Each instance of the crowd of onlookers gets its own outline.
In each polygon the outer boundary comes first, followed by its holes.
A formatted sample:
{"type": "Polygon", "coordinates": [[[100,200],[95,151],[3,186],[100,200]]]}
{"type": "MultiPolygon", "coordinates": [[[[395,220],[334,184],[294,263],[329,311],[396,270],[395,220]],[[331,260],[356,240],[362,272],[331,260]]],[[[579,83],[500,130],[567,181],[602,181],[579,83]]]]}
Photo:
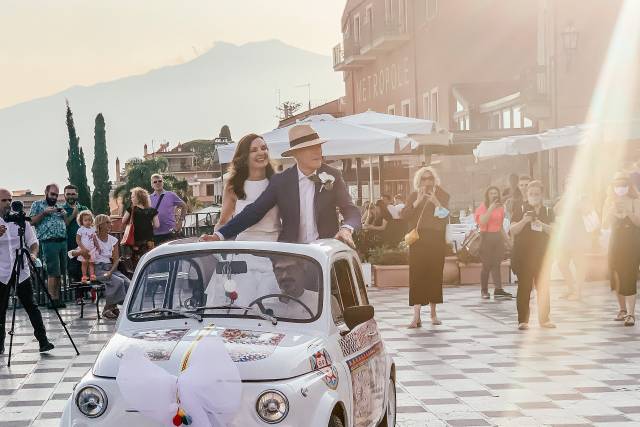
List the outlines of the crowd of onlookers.
{"type": "MultiPolygon", "coordinates": [[[[121,241],[112,234],[111,218],[107,215],[94,215],[92,211],[78,202],[78,189],[73,185],[67,185],[63,190],[65,203],[58,203],[59,187],[55,184],[49,184],[45,189],[45,199],[33,202],[29,214],[40,248],[40,255],[46,268],[47,286],[51,299],[48,308],[64,308],[66,304],[61,297],[61,288],[64,278],[71,285],[103,284],[106,304],[102,313],[105,318],[116,319],[119,314],[118,305],[123,302],[132,272],[141,256],[156,246],[180,236],[186,205],[174,192],[164,190],[163,177],[155,173],[151,179],[152,194],[143,188],[133,188],[121,223],[129,235],[129,242],[121,241]],[[127,254],[121,254],[121,244],[127,254]]],[[[86,286],[76,286],[76,303],[80,304],[89,298],[95,301],[96,294],[86,286]]]]}
{"type": "MultiPolygon", "coordinates": [[[[473,222],[477,261],[482,264],[480,279],[480,298],[490,300],[489,281],[494,283],[493,298],[510,300],[514,296],[502,287],[510,278],[503,277],[502,263],[507,259],[517,284],[518,329],[524,330],[529,328],[531,294],[535,291],[537,301],[539,325],[546,328],[556,328],[550,317],[550,299],[549,286],[552,270],[560,273],[567,287],[561,298],[580,300],[588,266],[588,255],[599,245],[607,250],[611,289],[616,293],[619,309],[614,319],[628,326],[634,326],[638,273],[640,265],[640,200],[636,185],[640,183],[640,167],[637,171],[617,173],[603,196],[598,199],[583,185],[573,185],[567,179],[563,196],[554,201],[545,201],[545,189],[542,182],[525,175],[510,175],[508,188],[489,186],[484,193],[482,202],[467,220],[473,222]]],[[[410,285],[409,304],[415,308],[410,328],[421,327],[420,306],[431,305],[431,323],[440,324],[436,311],[436,304],[442,303],[442,269],[447,251],[451,251],[446,242],[445,229],[450,221],[449,198],[434,168],[424,167],[415,173],[413,191],[406,200],[397,195],[392,202],[387,195],[373,204],[365,204],[362,220],[363,228],[358,240],[360,250],[365,253],[372,248],[383,246],[393,247],[404,241],[409,245],[410,285]]]]}

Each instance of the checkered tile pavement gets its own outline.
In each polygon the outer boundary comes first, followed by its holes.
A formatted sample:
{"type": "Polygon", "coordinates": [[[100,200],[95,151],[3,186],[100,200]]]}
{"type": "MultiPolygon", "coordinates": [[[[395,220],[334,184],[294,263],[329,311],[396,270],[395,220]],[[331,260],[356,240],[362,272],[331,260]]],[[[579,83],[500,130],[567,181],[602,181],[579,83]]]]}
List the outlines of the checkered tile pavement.
{"type": "MultiPolygon", "coordinates": [[[[585,286],[583,301],[562,301],[554,294],[552,301],[552,317],[559,327],[554,330],[539,329],[533,320],[529,331],[517,331],[514,301],[481,300],[477,286],[445,288],[445,304],[438,309],[443,326],[432,326],[427,320],[421,329],[406,330],[411,313],[407,303],[408,289],[369,291],[387,347],[393,354],[398,367],[398,426],[640,426],[640,354],[639,327],[627,328],[612,320],[617,308],[607,284],[595,283],[585,286]]],[[[90,367],[99,351],[114,330],[114,321],[79,320],[77,306],[61,310],[82,353],[77,358],[53,312],[42,310],[51,337],[57,348],[48,355],[40,355],[24,312],[18,311],[17,345],[11,369],[6,367],[6,356],[0,356],[0,426],[55,426],[73,386],[90,367]]],[[[423,320],[429,319],[426,308],[423,320]]]]}
{"type": "MultiPolygon", "coordinates": [[[[427,307],[423,311],[423,328],[410,330],[405,328],[411,318],[407,290],[372,290],[370,294],[387,347],[394,354],[398,375],[398,426],[640,426],[640,341],[637,327],[625,327],[619,322],[612,321],[618,307],[606,283],[586,284],[582,301],[560,300],[557,295],[563,290],[560,283],[556,283],[552,293],[552,318],[559,328],[550,330],[539,328],[534,319],[528,331],[517,331],[515,299],[506,301],[481,300],[478,287],[445,288],[445,304],[439,307],[439,317],[444,323],[440,326],[431,326],[427,307]]],[[[532,306],[532,320],[538,316],[532,306]]],[[[515,287],[507,287],[508,291],[515,293],[515,287]]]]}

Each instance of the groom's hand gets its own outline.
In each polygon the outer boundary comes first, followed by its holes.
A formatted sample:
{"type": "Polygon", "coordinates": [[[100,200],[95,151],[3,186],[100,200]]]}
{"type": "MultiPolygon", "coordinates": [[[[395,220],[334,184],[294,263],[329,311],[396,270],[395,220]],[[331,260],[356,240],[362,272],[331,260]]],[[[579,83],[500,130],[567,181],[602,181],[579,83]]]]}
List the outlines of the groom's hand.
{"type": "Polygon", "coordinates": [[[355,244],[352,237],[352,231],[348,228],[342,227],[335,236],[334,238],[341,241],[351,247],[351,248],[355,249],[355,244]]]}
{"type": "Polygon", "coordinates": [[[215,234],[210,234],[212,235],[207,234],[203,234],[199,239],[199,241],[205,242],[216,241],[220,241],[220,238],[215,234]]]}

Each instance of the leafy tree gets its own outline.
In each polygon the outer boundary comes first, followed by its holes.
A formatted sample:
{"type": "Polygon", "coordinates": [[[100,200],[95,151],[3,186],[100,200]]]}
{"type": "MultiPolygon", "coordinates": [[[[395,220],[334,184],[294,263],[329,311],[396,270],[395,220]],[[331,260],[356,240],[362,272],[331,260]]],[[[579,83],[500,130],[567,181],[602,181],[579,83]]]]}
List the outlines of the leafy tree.
{"type": "Polygon", "coordinates": [[[95,122],[94,149],[94,159],[92,169],[94,188],[92,199],[93,212],[96,214],[109,214],[109,195],[111,187],[108,174],[108,158],[106,146],[105,123],[102,113],[96,116],[95,122]]]}
{"type": "MultiPolygon", "coordinates": [[[[168,167],[168,163],[166,159],[162,157],[147,159],[148,160],[134,159],[129,161],[129,166],[126,171],[126,176],[125,183],[121,185],[114,190],[114,199],[122,198],[125,208],[130,205],[131,188],[139,187],[145,188],[151,194],[153,190],[151,186],[151,176],[155,173],[162,173],[166,171],[168,167]]],[[[188,185],[187,181],[183,179],[179,179],[172,175],[163,175],[164,181],[164,189],[173,191],[186,201],[188,196],[188,185]]]]}
{"type": "Polygon", "coordinates": [[[221,129],[219,134],[219,138],[224,139],[230,141],[232,140],[232,138],[229,126],[227,125],[223,125],[221,129]]]}
{"type": "Polygon", "coordinates": [[[67,166],[69,182],[78,188],[78,201],[82,204],[90,208],[91,206],[91,195],[87,181],[85,157],[82,149],[79,145],[79,138],[76,133],[72,112],[71,112],[68,101],[66,103],[66,121],[69,137],[69,144],[67,166]]]}
{"type": "Polygon", "coordinates": [[[301,103],[293,101],[283,101],[276,109],[280,112],[279,119],[287,119],[291,117],[302,107],[301,103]]]}

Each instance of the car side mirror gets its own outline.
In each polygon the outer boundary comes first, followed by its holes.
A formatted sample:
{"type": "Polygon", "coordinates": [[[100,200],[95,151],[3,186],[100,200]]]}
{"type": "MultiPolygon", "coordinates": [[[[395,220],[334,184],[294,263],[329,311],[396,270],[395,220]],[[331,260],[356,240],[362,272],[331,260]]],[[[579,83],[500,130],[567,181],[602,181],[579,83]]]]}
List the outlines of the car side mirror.
{"type": "Polygon", "coordinates": [[[349,307],[344,310],[343,316],[346,326],[351,330],[357,326],[370,320],[374,318],[374,307],[370,305],[365,305],[361,306],[355,306],[349,307]]]}

